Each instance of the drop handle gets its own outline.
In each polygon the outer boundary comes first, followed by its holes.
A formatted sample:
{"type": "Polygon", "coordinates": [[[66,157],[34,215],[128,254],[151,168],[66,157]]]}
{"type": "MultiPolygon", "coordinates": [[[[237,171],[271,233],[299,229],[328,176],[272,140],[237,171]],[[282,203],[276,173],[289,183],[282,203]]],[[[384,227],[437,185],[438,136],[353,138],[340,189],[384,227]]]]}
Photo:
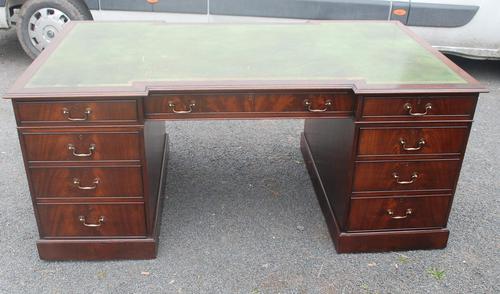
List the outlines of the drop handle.
{"type": "Polygon", "coordinates": [[[191,102],[188,106],[188,109],[186,110],[176,110],[176,106],[175,103],[171,102],[169,102],[168,105],[172,112],[178,114],[186,114],[191,113],[193,112],[193,108],[196,106],[195,102],[191,102]]]}
{"type": "Polygon", "coordinates": [[[393,175],[393,178],[396,182],[397,184],[404,185],[412,184],[413,183],[418,179],[419,175],[417,172],[413,172],[411,176],[410,180],[400,180],[400,176],[397,172],[393,172],[392,177],[393,175]]]}
{"type": "Polygon", "coordinates": [[[306,108],[309,112],[324,112],[328,111],[329,107],[333,105],[332,100],[329,99],[324,102],[324,105],[325,107],[321,109],[313,109],[312,107],[312,103],[308,100],[310,99],[305,99],[304,102],[304,104],[306,108]]]}
{"type": "Polygon", "coordinates": [[[71,113],[69,109],[67,108],[62,108],[62,113],[65,118],[70,121],[87,121],[89,118],[89,116],[92,112],[91,108],[86,108],[83,114],[84,114],[83,117],[77,117],[79,118],[73,117],[72,118],[71,113]]]}
{"type": "Polygon", "coordinates": [[[427,103],[425,106],[425,112],[413,112],[413,106],[409,103],[405,103],[403,107],[407,111],[409,115],[414,116],[423,116],[428,115],[430,110],[432,109],[432,105],[431,103],[427,103]]]}
{"type": "Polygon", "coordinates": [[[418,139],[414,146],[415,147],[407,147],[407,142],[404,138],[400,138],[400,142],[401,148],[405,151],[417,151],[422,149],[426,144],[426,143],[425,139],[422,138],[418,139]]]}
{"type": "Polygon", "coordinates": [[[83,216],[79,216],[79,221],[84,225],[82,226],[89,227],[99,227],[103,224],[105,219],[104,216],[100,216],[97,223],[87,223],[86,219],[87,218],[83,216]]]}
{"type": "Polygon", "coordinates": [[[72,155],[76,157],[89,157],[93,155],[96,148],[96,145],[94,144],[90,144],[88,148],[88,153],[78,153],[74,144],[68,144],[68,150],[72,151],[72,155]]]}
{"type": "Polygon", "coordinates": [[[98,184],[99,184],[100,180],[99,178],[95,178],[92,183],[94,184],[91,186],[81,186],[80,183],[80,179],[78,178],[74,178],[73,181],[73,185],[77,187],[80,190],[94,190],[96,189],[98,184]]]}
{"type": "Polygon", "coordinates": [[[394,215],[394,211],[391,209],[387,209],[386,211],[389,216],[393,219],[405,219],[412,215],[413,211],[411,208],[406,209],[406,210],[404,215],[394,215]]]}

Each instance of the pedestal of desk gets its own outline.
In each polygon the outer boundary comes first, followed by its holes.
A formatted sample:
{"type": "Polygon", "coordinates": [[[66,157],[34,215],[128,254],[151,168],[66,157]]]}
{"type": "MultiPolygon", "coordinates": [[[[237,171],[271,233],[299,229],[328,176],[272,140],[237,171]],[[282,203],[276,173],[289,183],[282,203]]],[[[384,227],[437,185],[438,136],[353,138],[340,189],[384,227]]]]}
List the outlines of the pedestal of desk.
{"type": "MultiPolygon", "coordinates": [[[[448,229],[409,230],[391,231],[380,231],[351,233],[342,230],[338,222],[339,217],[334,213],[334,208],[339,208],[337,202],[327,195],[325,185],[319,172],[310,147],[306,138],[303,133],[301,136],[301,150],[320,206],[324,216],[330,234],[336,249],[337,253],[377,252],[403,250],[430,249],[440,249],[446,247],[449,233],[448,229]]],[[[333,166],[336,162],[328,162],[333,166]]]]}
{"type": "Polygon", "coordinates": [[[338,252],[368,252],[417,249],[437,249],[446,247],[449,232],[446,226],[470,130],[477,97],[469,96],[432,95],[428,97],[387,95],[381,97],[375,95],[367,97],[358,95],[355,117],[342,118],[306,119],[301,141],[302,153],[330,232],[338,252]]]}

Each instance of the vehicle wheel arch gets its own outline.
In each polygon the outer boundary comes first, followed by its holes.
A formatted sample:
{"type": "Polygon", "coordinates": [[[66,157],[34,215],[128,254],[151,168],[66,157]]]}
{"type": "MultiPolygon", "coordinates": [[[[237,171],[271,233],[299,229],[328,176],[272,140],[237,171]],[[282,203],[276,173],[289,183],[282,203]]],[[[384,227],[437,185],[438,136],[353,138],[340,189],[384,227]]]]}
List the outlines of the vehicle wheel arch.
{"type": "MultiPolygon", "coordinates": [[[[21,8],[24,3],[28,1],[29,0],[6,0],[6,7],[7,7],[12,10],[17,8],[21,8]]],[[[88,6],[84,0],[73,0],[83,5],[90,11],[89,7],[88,6]]]]}
{"type": "MultiPolygon", "coordinates": [[[[22,5],[29,0],[6,0],[5,4],[7,9],[9,13],[9,17],[13,17],[15,13],[15,9],[21,9],[22,5]]],[[[90,11],[90,9],[84,0],[75,0],[73,1],[78,2],[82,5],[89,11],[90,11]]]]}

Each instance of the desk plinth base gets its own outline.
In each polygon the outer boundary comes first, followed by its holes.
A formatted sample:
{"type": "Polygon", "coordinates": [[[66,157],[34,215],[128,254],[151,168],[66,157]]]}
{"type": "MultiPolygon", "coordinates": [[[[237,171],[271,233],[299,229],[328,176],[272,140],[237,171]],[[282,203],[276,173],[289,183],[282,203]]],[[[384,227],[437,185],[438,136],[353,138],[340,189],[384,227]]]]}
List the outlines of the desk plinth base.
{"type": "Polygon", "coordinates": [[[158,158],[161,162],[160,179],[157,194],[157,199],[152,232],[152,237],[144,238],[117,238],[95,239],[42,239],[37,241],[37,247],[40,258],[46,260],[105,260],[128,259],[152,259],[156,258],[158,249],[163,197],[165,182],[169,148],[168,135],[165,133],[163,147],[162,158],[158,158]]]}
{"type": "MultiPolygon", "coordinates": [[[[330,202],[325,191],[324,186],[310,147],[304,134],[302,132],[301,137],[301,149],[310,177],[331,236],[337,252],[342,253],[377,252],[404,250],[431,249],[441,249],[446,247],[449,234],[449,230],[445,229],[415,230],[399,231],[380,231],[356,233],[347,232],[343,232],[340,228],[337,217],[335,215],[330,202]]],[[[335,162],[330,163],[335,165],[335,162]]]]}
{"type": "Polygon", "coordinates": [[[44,239],[37,241],[37,247],[40,258],[46,260],[103,260],[126,259],[155,259],[158,245],[158,238],[148,238],[146,239],[128,239],[80,240],[46,240],[44,239]]]}

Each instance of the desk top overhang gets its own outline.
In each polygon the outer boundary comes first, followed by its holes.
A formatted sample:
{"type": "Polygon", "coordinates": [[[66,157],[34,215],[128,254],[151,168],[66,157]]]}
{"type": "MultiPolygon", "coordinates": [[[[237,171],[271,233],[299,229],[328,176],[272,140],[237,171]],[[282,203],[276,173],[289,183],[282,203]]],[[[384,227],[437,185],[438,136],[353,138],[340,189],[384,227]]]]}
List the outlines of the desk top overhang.
{"type": "Polygon", "coordinates": [[[356,94],[397,93],[466,93],[487,91],[477,81],[398,22],[364,21],[334,21],[320,22],[315,21],[303,23],[213,24],[170,24],[155,22],[71,22],[52,44],[39,56],[6,94],[6,98],[130,96],[145,96],[152,92],[181,91],[324,89],[352,89],[356,94]]]}

